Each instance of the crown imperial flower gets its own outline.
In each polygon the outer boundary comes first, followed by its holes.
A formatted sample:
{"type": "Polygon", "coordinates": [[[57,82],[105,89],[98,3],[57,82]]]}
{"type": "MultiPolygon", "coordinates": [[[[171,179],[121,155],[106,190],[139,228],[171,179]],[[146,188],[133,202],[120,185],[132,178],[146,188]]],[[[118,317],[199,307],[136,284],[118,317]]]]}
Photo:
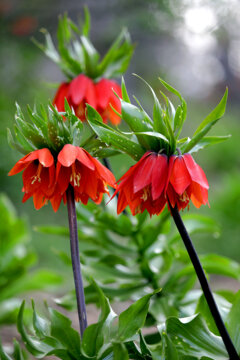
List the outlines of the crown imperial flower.
{"type": "Polygon", "coordinates": [[[11,170],[8,175],[11,176],[23,171],[22,180],[23,178],[23,192],[25,193],[22,201],[24,202],[33,196],[34,205],[36,209],[40,209],[52,195],[54,191],[55,183],[55,170],[54,159],[49,149],[45,148],[44,149],[36,150],[25,156],[19,160],[11,170]]]}
{"type": "Polygon", "coordinates": [[[170,156],[169,163],[168,177],[166,187],[166,193],[172,207],[178,206],[178,210],[183,209],[189,204],[190,199],[197,208],[208,203],[208,191],[209,187],[207,179],[205,174],[202,169],[194,160],[190,154],[183,154],[185,155],[175,156],[177,155],[170,156]]]}
{"type": "Polygon", "coordinates": [[[117,214],[121,213],[128,204],[133,215],[143,212],[146,208],[150,215],[156,214],[160,214],[164,208],[166,203],[166,198],[164,194],[164,191],[167,178],[168,160],[166,155],[152,152],[148,152],[143,155],[141,159],[124,174],[119,180],[120,183],[117,188],[113,196],[115,196],[119,191],[117,210],[117,214]]]}
{"type": "Polygon", "coordinates": [[[75,200],[81,202],[86,205],[90,197],[97,205],[101,202],[103,194],[105,193],[109,194],[107,185],[114,187],[115,178],[111,172],[96,159],[93,157],[84,149],[67,143],[59,153],[58,156],[56,172],[56,190],[53,196],[50,200],[54,210],[57,211],[62,199],[66,203],[66,191],[70,184],[73,187],[75,200]]]}
{"type": "Polygon", "coordinates": [[[120,101],[113,92],[114,90],[120,98],[121,96],[121,88],[114,80],[102,79],[98,82],[94,84],[93,80],[82,74],[80,74],[69,83],[62,83],[58,89],[52,104],[57,106],[58,111],[64,111],[64,101],[67,100],[69,104],[74,110],[79,119],[82,121],[86,120],[85,112],[87,103],[97,110],[102,117],[105,123],[109,120],[112,124],[116,125],[120,123],[120,118],[114,111],[111,106],[118,112],[122,111],[120,101]]]}

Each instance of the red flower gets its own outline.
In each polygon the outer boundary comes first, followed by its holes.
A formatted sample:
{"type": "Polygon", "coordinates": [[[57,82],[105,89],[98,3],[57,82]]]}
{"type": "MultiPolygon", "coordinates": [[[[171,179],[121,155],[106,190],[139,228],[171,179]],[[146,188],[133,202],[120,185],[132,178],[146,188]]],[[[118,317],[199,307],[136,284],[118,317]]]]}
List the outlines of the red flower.
{"type": "Polygon", "coordinates": [[[52,195],[54,190],[55,182],[55,170],[54,159],[49,149],[45,148],[44,149],[36,150],[25,156],[19,160],[11,170],[8,175],[12,176],[22,171],[23,171],[23,192],[25,193],[22,201],[24,202],[33,196],[34,205],[36,209],[40,209],[52,195]]]}
{"type": "Polygon", "coordinates": [[[129,205],[132,215],[142,212],[146,209],[150,215],[156,214],[160,214],[164,208],[166,203],[166,196],[164,195],[164,191],[166,183],[168,170],[168,160],[166,155],[148,152],[119,179],[120,183],[117,188],[113,196],[114,196],[119,192],[117,211],[118,215],[120,213],[129,205]]]}
{"type": "Polygon", "coordinates": [[[170,157],[169,164],[169,169],[167,182],[166,189],[166,193],[172,207],[175,207],[177,204],[178,210],[183,209],[189,204],[190,198],[194,205],[198,208],[203,204],[208,204],[208,189],[209,187],[207,179],[201,167],[195,162],[190,154],[186,154],[178,156],[174,155],[170,157]]]}
{"type": "Polygon", "coordinates": [[[121,105],[119,100],[112,91],[114,90],[121,98],[121,89],[119,85],[112,80],[102,79],[96,84],[89,78],[83,74],[80,74],[69,83],[62,83],[59,88],[52,103],[57,107],[58,111],[64,111],[64,100],[67,99],[69,105],[73,107],[76,114],[82,122],[86,120],[85,114],[86,102],[98,111],[102,117],[105,123],[109,120],[115,125],[119,123],[121,119],[111,108],[110,103],[119,113],[121,110],[121,105]]]}
{"type": "Polygon", "coordinates": [[[57,211],[62,199],[66,203],[66,191],[70,183],[73,186],[75,199],[76,201],[80,201],[86,205],[90,197],[97,204],[101,202],[103,194],[108,193],[107,185],[114,187],[115,179],[113,174],[96,159],[90,155],[87,151],[82,148],[68,144],[63,147],[63,148],[58,155],[58,159],[56,173],[56,189],[53,196],[50,200],[52,204],[54,211],[57,211]]]}

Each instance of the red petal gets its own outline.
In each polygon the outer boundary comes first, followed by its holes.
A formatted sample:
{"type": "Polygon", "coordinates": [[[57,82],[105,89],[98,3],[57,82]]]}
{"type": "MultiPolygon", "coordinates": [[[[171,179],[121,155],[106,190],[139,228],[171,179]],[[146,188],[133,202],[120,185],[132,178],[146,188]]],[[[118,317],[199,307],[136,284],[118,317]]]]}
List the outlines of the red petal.
{"type": "Polygon", "coordinates": [[[60,152],[59,151],[58,157],[58,161],[62,166],[69,167],[76,161],[78,154],[78,147],[75,146],[70,144],[66,144],[60,152]]]}
{"type": "Polygon", "coordinates": [[[205,174],[201,167],[196,163],[190,154],[184,154],[183,157],[184,160],[187,168],[192,180],[202,186],[203,188],[208,189],[209,187],[207,179],[205,174]]]}
{"type": "Polygon", "coordinates": [[[167,190],[167,197],[172,207],[174,208],[176,204],[177,200],[177,196],[171,184],[169,183],[167,190]]]}
{"type": "Polygon", "coordinates": [[[78,147],[77,148],[77,160],[87,167],[88,168],[92,170],[96,169],[94,163],[93,158],[85,149],[78,147]]]}
{"type": "Polygon", "coordinates": [[[11,176],[16,174],[20,172],[25,169],[28,164],[25,163],[27,162],[22,162],[30,155],[28,154],[26,155],[18,161],[10,171],[8,174],[8,176],[11,176]]]}
{"type": "Polygon", "coordinates": [[[64,107],[64,103],[65,99],[67,96],[69,85],[69,83],[62,83],[58,89],[53,101],[53,104],[56,105],[57,108],[60,112],[65,110],[64,107]]]}
{"type": "Polygon", "coordinates": [[[114,185],[116,182],[116,180],[114,176],[110,170],[108,169],[103,165],[96,159],[92,157],[92,161],[93,160],[96,167],[98,173],[102,180],[106,182],[106,183],[112,187],[114,187],[114,185]]]}
{"type": "MultiPolygon", "coordinates": [[[[87,178],[87,180],[85,183],[84,190],[80,192],[85,193],[94,201],[96,197],[97,193],[98,182],[98,178],[96,177],[95,172],[91,171],[90,171],[85,168],[85,169],[82,170],[81,176],[87,178]]],[[[77,189],[76,189],[77,191],[79,190],[77,189]]],[[[81,180],[80,181],[81,183],[81,180]]]]}
{"type": "Polygon", "coordinates": [[[183,158],[182,156],[178,156],[174,161],[172,171],[170,177],[170,182],[172,185],[174,189],[179,195],[182,194],[191,183],[191,178],[189,174],[183,158]]]}
{"type": "Polygon", "coordinates": [[[135,172],[134,174],[133,183],[133,192],[136,193],[151,183],[152,171],[156,161],[157,155],[152,153],[149,153],[149,155],[141,164],[135,172]]]}
{"type": "Polygon", "coordinates": [[[111,81],[106,79],[101,79],[95,86],[96,95],[97,101],[97,106],[101,108],[101,110],[105,110],[108,105],[112,90],[111,89],[111,81]]]}
{"type": "Polygon", "coordinates": [[[128,204],[125,196],[124,191],[121,191],[119,194],[117,205],[117,214],[119,214],[125,209],[128,204]]]}
{"type": "Polygon", "coordinates": [[[38,165],[31,162],[24,171],[22,175],[23,183],[24,187],[24,191],[28,192],[32,194],[41,186],[41,184],[36,178],[35,180],[37,181],[34,181],[34,179],[36,175],[38,167],[38,165]]]}
{"type": "Polygon", "coordinates": [[[38,210],[45,205],[46,201],[47,201],[44,195],[40,192],[40,191],[36,193],[33,196],[33,201],[35,209],[38,210]]]}
{"type": "Polygon", "coordinates": [[[82,74],[81,74],[72,80],[69,86],[69,92],[68,92],[73,104],[75,105],[79,105],[86,96],[87,91],[90,83],[92,83],[92,80],[82,74]]]}
{"type": "Polygon", "coordinates": [[[96,99],[96,94],[94,85],[93,81],[89,79],[88,85],[86,91],[85,102],[92,106],[94,108],[98,107],[97,106],[96,99]]]}
{"type": "MultiPolygon", "coordinates": [[[[59,172],[57,168],[57,184],[59,188],[60,193],[62,194],[67,190],[70,180],[71,172],[72,172],[70,167],[63,167],[59,166],[59,172]]],[[[58,168],[58,163],[57,166],[58,168]]]]}
{"type": "Polygon", "coordinates": [[[151,190],[152,195],[152,199],[155,200],[160,196],[164,189],[166,185],[166,183],[168,172],[168,160],[166,155],[158,155],[155,161],[155,163],[152,172],[152,177],[151,181],[152,185],[152,192],[151,190]]]}
{"type": "Polygon", "coordinates": [[[172,155],[171,157],[170,155],[168,166],[168,173],[166,182],[165,191],[164,190],[165,194],[166,196],[166,194],[170,180],[170,178],[172,171],[174,163],[174,162],[177,157],[176,155],[172,155]]]}
{"type": "Polygon", "coordinates": [[[193,182],[191,185],[191,199],[194,205],[198,208],[203,204],[204,205],[208,203],[208,190],[202,187],[197,183],[193,182]]]}
{"type": "Polygon", "coordinates": [[[38,150],[38,154],[39,162],[45,167],[51,167],[54,163],[54,159],[49,149],[45,148],[44,149],[38,150]]]}

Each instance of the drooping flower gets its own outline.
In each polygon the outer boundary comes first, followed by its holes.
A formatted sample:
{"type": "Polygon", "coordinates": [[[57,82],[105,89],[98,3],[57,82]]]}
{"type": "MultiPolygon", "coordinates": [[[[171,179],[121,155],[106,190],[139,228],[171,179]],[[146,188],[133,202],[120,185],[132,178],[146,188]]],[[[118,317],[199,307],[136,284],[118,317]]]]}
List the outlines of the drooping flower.
{"type": "Polygon", "coordinates": [[[184,209],[189,203],[190,199],[197,208],[208,203],[208,191],[209,187],[207,179],[205,174],[201,167],[196,163],[190,154],[178,155],[180,156],[172,155],[169,160],[169,167],[167,183],[166,188],[166,194],[170,202],[172,207],[175,207],[177,204],[178,210],[184,209]]]}
{"type": "Polygon", "coordinates": [[[86,121],[85,111],[87,103],[97,110],[102,117],[104,122],[111,121],[114,125],[120,123],[120,118],[112,109],[110,105],[119,113],[121,109],[120,100],[115,96],[114,91],[121,97],[121,88],[116,82],[106,79],[102,79],[98,82],[94,84],[93,80],[82,74],[80,74],[69,83],[62,83],[59,87],[52,103],[57,107],[58,111],[64,111],[64,100],[66,98],[70,106],[73,107],[74,111],[81,121],[86,121]]]}
{"type": "Polygon", "coordinates": [[[119,180],[120,183],[117,188],[113,196],[119,193],[117,209],[117,213],[120,213],[129,205],[132,215],[136,215],[137,213],[141,213],[146,209],[150,215],[156,214],[160,214],[164,208],[167,200],[164,191],[166,183],[168,171],[168,159],[166,155],[153,152],[148,152],[143,155],[141,159],[124,174],[119,180]]]}
{"type": "Polygon", "coordinates": [[[114,175],[96,159],[93,157],[84,149],[70,144],[66,144],[58,155],[58,158],[56,172],[56,190],[53,197],[50,200],[55,211],[57,211],[62,199],[66,203],[66,191],[69,185],[73,185],[75,201],[80,201],[86,205],[90,197],[97,205],[101,202],[103,194],[108,193],[109,195],[107,185],[114,187],[115,181],[114,175]]]}
{"type": "Polygon", "coordinates": [[[23,181],[23,187],[22,191],[25,193],[22,201],[24,202],[33,196],[34,205],[36,209],[40,209],[52,195],[54,191],[55,185],[55,168],[54,159],[51,153],[48,148],[44,148],[39,150],[36,150],[26,155],[18,161],[8,174],[11,176],[23,171],[22,177],[23,181]]]}

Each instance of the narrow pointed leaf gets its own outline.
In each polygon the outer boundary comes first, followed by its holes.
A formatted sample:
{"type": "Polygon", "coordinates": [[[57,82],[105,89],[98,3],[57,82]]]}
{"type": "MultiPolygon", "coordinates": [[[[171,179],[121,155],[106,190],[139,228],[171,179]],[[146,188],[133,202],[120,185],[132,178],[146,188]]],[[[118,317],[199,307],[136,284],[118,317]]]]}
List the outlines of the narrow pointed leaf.
{"type": "Polygon", "coordinates": [[[204,137],[193,147],[187,152],[191,153],[198,152],[198,151],[203,149],[209,146],[217,144],[223,142],[227,140],[232,136],[230,135],[226,135],[228,136],[212,136],[204,137]]]}
{"type": "Polygon", "coordinates": [[[195,132],[194,135],[195,136],[199,133],[201,132],[210,124],[214,125],[224,114],[225,112],[228,94],[228,90],[227,88],[224,94],[224,95],[219,103],[216,107],[204,120],[199,126],[195,132]]]}

